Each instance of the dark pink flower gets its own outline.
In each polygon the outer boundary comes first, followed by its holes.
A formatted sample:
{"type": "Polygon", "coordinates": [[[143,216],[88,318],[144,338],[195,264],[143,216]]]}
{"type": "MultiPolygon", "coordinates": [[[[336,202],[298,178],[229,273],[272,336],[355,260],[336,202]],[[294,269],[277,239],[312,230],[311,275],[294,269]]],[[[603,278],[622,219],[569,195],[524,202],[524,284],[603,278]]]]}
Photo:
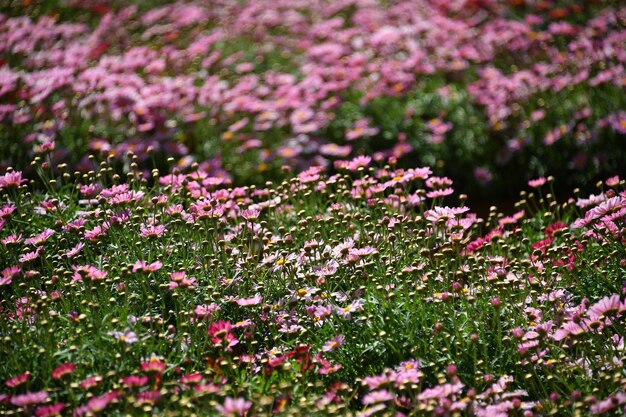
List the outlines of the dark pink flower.
{"type": "Polygon", "coordinates": [[[148,376],[142,375],[129,375],[131,376],[124,377],[121,379],[122,383],[123,384],[128,387],[141,387],[146,386],[149,380],[148,376]]]}
{"type": "Polygon", "coordinates": [[[76,368],[76,365],[72,363],[66,363],[59,366],[52,371],[52,378],[56,380],[58,380],[66,376],[73,374],[76,368]]]}
{"type": "Polygon", "coordinates": [[[38,417],[50,417],[57,416],[61,415],[62,410],[66,407],[64,403],[56,403],[56,404],[41,406],[35,409],[35,415],[38,417]]]}
{"type": "Polygon", "coordinates": [[[10,388],[13,388],[18,386],[24,383],[29,380],[30,376],[31,375],[27,372],[26,372],[19,375],[13,377],[6,381],[5,385],[10,388]]]}
{"type": "Polygon", "coordinates": [[[166,363],[158,358],[153,356],[147,361],[141,363],[140,368],[142,371],[147,372],[163,373],[166,367],[166,363]]]}

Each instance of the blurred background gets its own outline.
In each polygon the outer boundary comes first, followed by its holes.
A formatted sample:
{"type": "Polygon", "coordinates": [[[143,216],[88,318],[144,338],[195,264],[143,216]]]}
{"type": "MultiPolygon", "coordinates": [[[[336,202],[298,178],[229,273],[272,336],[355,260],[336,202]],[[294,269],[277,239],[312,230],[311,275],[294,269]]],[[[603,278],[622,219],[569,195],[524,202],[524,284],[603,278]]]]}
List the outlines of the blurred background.
{"type": "Polygon", "coordinates": [[[576,187],[591,191],[599,179],[626,174],[626,73],[626,8],[621,1],[510,0],[404,1],[348,0],[331,1],[263,0],[239,1],[57,1],[13,0],[3,2],[0,11],[0,167],[28,170],[33,157],[39,155],[54,167],[63,163],[80,172],[94,169],[107,158],[123,173],[130,165],[129,152],[136,154],[147,179],[154,168],[165,171],[199,169],[207,176],[236,184],[264,184],[317,164],[332,172],[339,161],[370,154],[374,166],[394,165],[401,167],[430,166],[437,175],[452,178],[456,191],[471,195],[469,203],[478,208],[495,203],[506,206],[533,177],[555,175],[558,194],[566,194],[576,187]]]}

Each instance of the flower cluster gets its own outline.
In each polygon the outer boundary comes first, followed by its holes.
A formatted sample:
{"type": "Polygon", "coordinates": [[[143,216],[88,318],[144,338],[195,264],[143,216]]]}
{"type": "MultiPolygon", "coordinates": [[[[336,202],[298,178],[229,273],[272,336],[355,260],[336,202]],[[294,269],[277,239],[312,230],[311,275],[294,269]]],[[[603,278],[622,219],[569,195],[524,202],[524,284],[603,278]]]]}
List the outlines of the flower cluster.
{"type": "MultiPolygon", "coordinates": [[[[379,164],[369,157],[358,157],[337,163],[337,173],[329,176],[316,167],[267,187],[232,187],[198,165],[159,176],[149,185],[136,165],[124,181],[106,164],[88,174],[63,175],[40,159],[32,161],[48,191],[43,194],[20,182],[0,190],[1,205],[0,351],[6,360],[0,363],[0,411],[15,415],[96,415],[211,412],[225,416],[282,415],[474,415],[478,416],[623,413],[626,402],[624,370],[626,193],[623,180],[615,176],[599,184],[600,194],[557,202],[552,191],[553,178],[532,179],[512,215],[499,214],[495,209],[482,219],[465,206],[468,196],[455,197],[451,178],[435,176],[430,168],[403,169],[379,164]]],[[[18,178],[21,172],[11,171],[4,175],[18,178]]]]}

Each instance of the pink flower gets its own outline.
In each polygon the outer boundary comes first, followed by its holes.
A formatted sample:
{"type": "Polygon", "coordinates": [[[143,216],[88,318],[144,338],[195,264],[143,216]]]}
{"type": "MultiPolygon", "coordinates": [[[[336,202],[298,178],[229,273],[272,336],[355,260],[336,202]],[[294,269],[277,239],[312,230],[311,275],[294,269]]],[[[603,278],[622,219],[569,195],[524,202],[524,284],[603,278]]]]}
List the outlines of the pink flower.
{"type": "Polygon", "coordinates": [[[14,405],[21,407],[46,402],[49,398],[49,394],[45,391],[40,391],[38,392],[28,392],[21,395],[13,396],[10,401],[14,405]]]}
{"type": "Polygon", "coordinates": [[[235,302],[240,306],[252,306],[260,304],[262,302],[263,298],[261,295],[257,294],[256,296],[248,298],[239,299],[235,302]]]}
{"type": "Polygon", "coordinates": [[[431,210],[426,211],[424,214],[426,219],[432,222],[432,223],[436,223],[440,220],[446,220],[452,219],[470,210],[466,207],[455,208],[451,208],[447,206],[443,207],[436,206],[431,210]]]}
{"type": "Polygon", "coordinates": [[[330,340],[326,342],[322,348],[323,353],[324,352],[331,352],[343,345],[344,341],[344,336],[342,335],[337,335],[337,336],[330,340]]]}
{"type": "Polygon", "coordinates": [[[103,410],[113,401],[117,399],[121,395],[117,392],[113,391],[92,399],[88,401],[87,406],[87,411],[88,411],[94,414],[99,412],[103,410]]]}
{"type": "Polygon", "coordinates": [[[24,243],[28,245],[34,245],[38,246],[41,245],[47,241],[54,233],[53,229],[46,228],[43,232],[30,238],[26,239],[24,243]]]}
{"type": "Polygon", "coordinates": [[[157,238],[162,237],[166,230],[166,227],[163,225],[153,225],[149,226],[143,225],[145,226],[141,226],[139,235],[140,237],[153,238],[157,238]]]}
{"type": "Polygon", "coordinates": [[[65,403],[56,403],[56,404],[41,406],[35,409],[35,415],[38,417],[51,417],[61,415],[61,411],[65,408],[65,403]]]}
{"type": "Polygon", "coordinates": [[[214,304],[204,305],[197,305],[194,311],[196,315],[198,318],[211,317],[214,312],[220,309],[219,305],[212,303],[214,304]]]}
{"type": "Polygon", "coordinates": [[[99,237],[105,234],[109,228],[109,226],[105,224],[101,225],[103,226],[95,226],[93,230],[86,230],[84,233],[85,238],[88,240],[92,241],[96,241],[100,238],[99,237]]]}
{"type": "Polygon", "coordinates": [[[335,310],[337,314],[341,317],[348,319],[350,318],[352,313],[360,311],[364,310],[363,309],[363,302],[360,300],[356,300],[348,305],[348,306],[342,308],[338,306],[335,310]]]}
{"type": "Polygon", "coordinates": [[[16,171],[7,173],[0,177],[0,189],[12,187],[18,187],[27,180],[22,179],[22,171],[16,171]]]}
{"type": "Polygon", "coordinates": [[[555,341],[560,341],[570,336],[578,336],[586,333],[586,330],[578,324],[574,322],[565,322],[563,326],[554,333],[553,337],[555,341]]]}
{"type": "Polygon", "coordinates": [[[427,126],[431,131],[434,135],[441,136],[448,132],[452,127],[452,123],[447,123],[438,118],[430,120],[427,124],[427,126]]]}
{"type": "Polygon", "coordinates": [[[450,178],[446,177],[440,177],[432,176],[434,177],[429,177],[426,181],[426,186],[432,189],[436,189],[449,187],[452,186],[453,182],[450,178]]]}
{"type": "Polygon", "coordinates": [[[144,197],[145,193],[142,191],[137,192],[132,190],[124,193],[117,194],[107,199],[108,203],[114,206],[129,205],[137,202],[144,197]]]}
{"type": "Polygon", "coordinates": [[[147,404],[154,404],[160,400],[162,396],[160,390],[153,390],[149,391],[142,391],[137,394],[135,403],[136,405],[147,404]]]}
{"type": "Polygon", "coordinates": [[[604,297],[599,301],[593,305],[589,308],[588,315],[591,320],[596,320],[603,317],[616,314],[619,312],[621,303],[619,295],[613,293],[613,295],[604,297]]]}
{"type": "Polygon", "coordinates": [[[129,375],[131,376],[123,377],[121,380],[124,385],[128,387],[141,387],[145,386],[148,382],[149,380],[148,376],[142,375],[129,375]]]}
{"type": "Polygon", "coordinates": [[[230,332],[233,327],[231,323],[227,321],[221,320],[211,324],[208,329],[208,332],[215,347],[223,348],[227,351],[230,351],[232,347],[238,344],[239,342],[234,335],[230,332]]]}
{"type": "Polygon", "coordinates": [[[17,208],[13,203],[5,203],[0,210],[0,218],[5,219],[9,218],[11,215],[17,208]]]}
{"type": "Polygon", "coordinates": [[[76,246],[70,249],[65,252],[66,257],[71,259],[80,253],[84,247],[84,243],[80,242],[76,245],[76,246]]]}
{"type": "Polygon", "coordinates": [[[38,247],[36,251],[33,251],[25,253],[18,259],[20,263],[25,264],[35,260],[39,258],[40,254],[40,251],[41,247],[38,247]]]}
{"type": "Polygon", "coordinates": [[[325,144],[320,147],[320,153],[327,156],[346,157],[352,152],[352,146],[348,145],[342,146],[332,143],[328,144],[325,144]]]}
{"type": "Polygon", "coordinates": [[[452,194],[453,194],[454,190],[451,188],[446,188],[442,189],[439,189],[430,191],[425,195],[429,198],[433,199],[448,196],[452,194]]]}
{"type": "Polygon", "coordinates": [[[353,141],[364,136],[373,136],[379,132],[379,128],[371,127],[369,125],[370,120],[368,118],[364,118],[356,121],[346,133],[345,138],[349,141],[353,141]]]}
{"type": "Polygon", "coordinates": [[[87,265],[83,266],[73,266],[74,271],[73,278],[72,282],[77,282],[81,281],[85,279],[89,281],[101,281],[105,279],[108,273],[106,271],[100,270],[95,267],[91,265],[87,265]]]}
{"type": "Polygon", "coordinates": [[[179,380],[180,384],[191,385],[196,385],[201,383],[203,379],[203,375],[199,373],[193,373],[191,374],[187,374],[182,376],[179,380]]]}
{"type": "Polygon", "coordinates": [[[154,272],[162,268],[163,264],[159,261],[156,261],[150,264],[144,261],[136,261],[136,262],[133,266],[133,272],[154,272]]]}
{"type": "Polygon", "coordinates": [[[253,220],[258,218],[260,214],[260,210],[250,209],[246,209],[241,212],[241,215],[244,219],[249,220],[253,220]]]}
{"type": "Polygon", "coordinates": [[[485,186],[489,184],[492,180],[493,176],[491,172],[488,168],[484,167],[476,167],[474,171],[474,176],[476,180],[480,185],[485,186]]]}
{"type": "Polygon", "coordinates": [[[394,399],[394,395],[390,391],[382,389],[384,390],[379,390],[373,391],[368,394],[364,396],[362,402],[367,405],[390,401],[394,399]]]}
{"type": "Polygon", "coordinates": [[[85,379],[80,383],[80,387],[84,389],[88,389],[98,385],[102,381],[102,377],[95,375],[97,376],[92,376],[85,379]]]}
{"type": "Polygon", "coordinates": [[[2,277],[0,277],[0,286],[6,285],[10,285],[12,282],[12,280],[18,277],[22,271],[20,267],[17,265],[13,265],[15,266],[8,267],[4,269],[1,273],[2,277]]]}
{"type": "Polygon", "coordinates": [[[528,181],[528,185],[533,188],[538,188],[542,186],[546,183],[546,178],[544,177],[539,177],[539,178],[531,180],[528,181]]]}
{"type": "Polygon", "coordinates": [[[228,396],[225,400],[223,405],[216,405],[215,409],[219,412],[225,417],[244,417],[252,406],[251,402],[246,400],[243,398],[238,398],[234,399],[228,396]]]}
{"type": "MultiPolygon", "coordinates": [[[[626,403],[626,393],[622,392],[618,392],[611,395],[607,398],[594,404],[590,407],[589,412],[592,415],[604,414],[626,403]]],[[[621,410],[622,413],[625,410],[621,410]]]]}
{"type": "Polygon", "coordinates": [[[608,178],[605,182],[605,184],[610,187],[614,187],[618,185],[619,185],[620,180],[619,176],[614,176],[610,178],[608,178]]]}
{"type": "Polygon", "coordinates": [[[128,345],[138,342],[139,340],[135,332],[134,332],[129,329],[125,329],[125,332],[113,331],[108,332],[108,335],[128,345]]]}
{"type": "Polygon", "coordinates": [[[365,167],[369,165],[372,159],[370,156],[357,156],[347,163],[346,168],[350,171],[355,171],[359,169],[357,168],[365,167]]]}

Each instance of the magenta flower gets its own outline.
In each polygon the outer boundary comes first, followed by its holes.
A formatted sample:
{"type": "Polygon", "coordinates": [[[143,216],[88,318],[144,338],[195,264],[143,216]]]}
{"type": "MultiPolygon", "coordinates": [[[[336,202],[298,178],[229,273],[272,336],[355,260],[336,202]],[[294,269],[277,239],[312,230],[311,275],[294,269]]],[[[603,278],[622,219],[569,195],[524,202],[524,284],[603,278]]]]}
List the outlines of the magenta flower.
{"type": "Polygon", "coordinates": [[[149,380],[148,376],[142,375],[129,375],[131,376],[123,377],[121,380],[124,385],[128,387],[141,387],[146,386],[149,380]]]}
{"type": "Polygon", "coordinates": [[[152,372],[160,374],[163,373],[166,367],[166,362],[165,362],[154,356],[153,356],[148,360],[140,364],[140,369],[145,372],[152,372]]]}
{"type": "Polygon", "coordinates": [[[179,380],[180,384],[191,385],[197,385],[201,383],[203,379],[204,378],[202,374],[198,373],[190,373],[192,374],[187,374],[182,376],[179,380]]]}
{"type": "Polygon", "coordinates": [[[84,389],[88,389],[97,386],[103,380],[101,376],[96,375],[87,378],[82,381],[81,380],[80,387],[84,389]]]}
{"type": "Polygon", "coordinates": [[[35,415],[38,417],[50,417],[57,416],[61,415],[62,410],[66,407],[64,403],[56,403],[56,404],[40,406],[35,409],[35,415]]]}
{"type": "Polygon", "coordinates": [[[137,393],[135,404],[137,405],[146,404],[155,404],[161,399],[162,395],[159,390],[153,390],[149,391],[144,391],[137,393]]]}
{"type": "Polygon", "coordinates": [[[29,380],[30,376],[30,373],[26,372],[19,375],[13,377],[7,380],[5,384],[7,387],[12,388],[16,387],[24,383],[29,380]]]}
{"type": "Polygon", "coordinates": [[[230,332],[233,326],[230,322],[221,320],[211,324],[208,329],[208,333],[215,347],[223,348],[227,351],[231,350],[233,346],[237,345],[239,342],[235,336],[230,332]]]}
{"type": "Polygon", "coordinates": [[[52,371],[52,378],[56,380],[62,379],[63,377],[68,376],[74,373],[76,366],[74,363],[66,363],[59,366],[52,371]]]}

